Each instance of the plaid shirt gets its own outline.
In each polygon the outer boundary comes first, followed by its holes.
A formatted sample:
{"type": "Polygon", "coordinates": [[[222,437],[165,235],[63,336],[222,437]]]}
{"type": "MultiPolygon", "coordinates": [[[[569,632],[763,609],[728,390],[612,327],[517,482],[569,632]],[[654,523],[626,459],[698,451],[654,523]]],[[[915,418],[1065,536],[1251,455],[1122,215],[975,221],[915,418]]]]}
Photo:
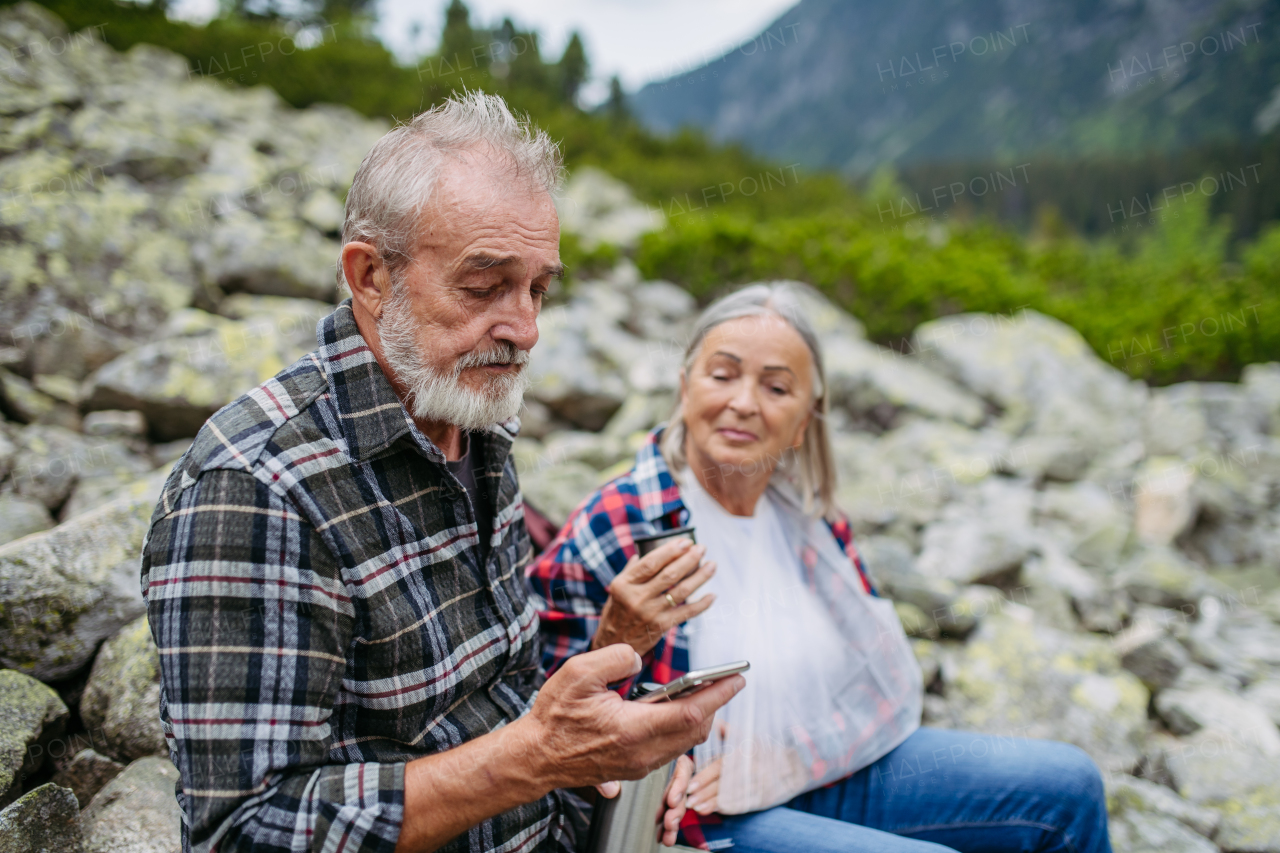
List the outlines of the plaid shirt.
{"type": "MultiPolygon", "coordinates": [[[[656,428],[638,452],[633,468],[589,496],[572,514],[548,549],[527,569],[527,576],[540,617],[543,642],[543,664],[549,674],[572,656],[588,650],[608,594],[608,586],[636,552],[634,538],[685,525],[690,517],[659,448],[662,427],[656,428]]],[[[686,673],[689,667],[688,642],[683,623],[670,629],[644,657],[643,671],[619,689],[626,691],[635,680],[666,683],[686,673]]],[[[826,525],[853,563],[866,593],[876,594],[853,543],[850,524],[844,516],[826,525]]],[[[705,847],[698,823],[708,820],[689,810],[683,825],[684,843],[705,847]]],[[[802,554],[801,558],[808,566],[810,555],[802,554]]]]}
{"type": "MultiPolygon", "coordinates": [[[[415,427],[358,331],[348,301],[318,324],[319,349],[214,415],[170,476],[154,515],[141,570],[152,633],[161,654],[161,716],[173,761],[182,773],[177,795],[184,814],[184,851],[393,851],[404,815],[404,764],[492,731],[525,713],[541,680],[537,616],[523,586],[522,568],[531,555],[510,447],[519,421],[493,426],[472,448],[482,449],[494,519],[488,563],[478,564],[475,515],[463,487],[446,468],[443,453],[415,427]]],[[[478,825],[441,848],[452,851],[570,851],[584,828],[580,800],[559,790],[478,825]]]]}

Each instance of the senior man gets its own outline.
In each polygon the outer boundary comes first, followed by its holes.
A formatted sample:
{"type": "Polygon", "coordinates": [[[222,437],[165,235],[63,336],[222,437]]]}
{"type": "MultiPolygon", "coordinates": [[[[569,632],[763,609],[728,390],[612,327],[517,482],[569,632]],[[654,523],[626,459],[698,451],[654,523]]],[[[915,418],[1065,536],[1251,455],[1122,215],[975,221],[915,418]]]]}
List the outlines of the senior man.
{"type": "MultiPolygon", "coordinates": [[[[179,781],[185,851],[571,851],[585,846],[585,802],[570,789],[595,785],[606,795],[706,738],[714,712],[744,684],[739,677],[665,706],[626,702],[607,685],[634,676],[641,663],[625,644],[577,657],[548,680],[540,669],[537,615],[524,590],[522,568],[531,555],[511,453],[541,299],[561,269],[553,192],[561,172],[558,150],[545,134],[517,121],[499,98],[474,92],[432,110],[381,138],[360,165],[347,201],[339,274],[352,295],[318,325],[319,348],[210,418],[164,487],[144,552],[142,583],[161,663],[161,716],[179,781]]],[[[689,769],[684,757],[665,801],[664,841],[673,844],[689,769]]]]}

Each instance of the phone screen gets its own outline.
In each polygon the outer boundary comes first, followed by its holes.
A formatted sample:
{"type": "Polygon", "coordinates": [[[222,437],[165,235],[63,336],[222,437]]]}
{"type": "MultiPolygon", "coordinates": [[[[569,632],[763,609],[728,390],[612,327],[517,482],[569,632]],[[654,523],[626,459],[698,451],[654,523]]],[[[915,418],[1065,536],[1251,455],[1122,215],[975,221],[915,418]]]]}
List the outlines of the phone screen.
{"type": "Polygon", "coordinates": [[[643,685],[645,692],[632,697],[635,701],[648,702],[669,701],[689,695],[724,678],[747,671],[751,667],[748,661],[738,661],[691,672],[665,685],[643,685]]]}

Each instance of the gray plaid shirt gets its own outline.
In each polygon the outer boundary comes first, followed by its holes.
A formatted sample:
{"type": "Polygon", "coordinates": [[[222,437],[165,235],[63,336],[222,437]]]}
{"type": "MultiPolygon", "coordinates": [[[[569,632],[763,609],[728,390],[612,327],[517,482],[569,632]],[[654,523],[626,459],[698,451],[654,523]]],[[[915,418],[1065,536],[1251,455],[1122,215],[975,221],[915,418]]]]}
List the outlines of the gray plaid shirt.
{"type": "MultiPolygon", "coordinates": [[[[479,565],[474,510],[439,449],[416,428],[363,340],[347,301],[318,325],[319,349],[214,415],[170,476],[153,518],[142,564],[142,586],[161,659],[161,715],[172,757],[181,774],[178,797],[185,815],[185,851],[393,851],[403,818],[404,762],[446,750],[519,718],[541,681],[537,617],[523,586],[523,569],[531,554],[510,447],[519,422],[494,426],[472,446],[483,453],[493,520],[488,561],[479,565]]],[[[579,800],[560,790],[470,829],[442,849],[454,851],[572,850],[584,833],[579,800]]]]}

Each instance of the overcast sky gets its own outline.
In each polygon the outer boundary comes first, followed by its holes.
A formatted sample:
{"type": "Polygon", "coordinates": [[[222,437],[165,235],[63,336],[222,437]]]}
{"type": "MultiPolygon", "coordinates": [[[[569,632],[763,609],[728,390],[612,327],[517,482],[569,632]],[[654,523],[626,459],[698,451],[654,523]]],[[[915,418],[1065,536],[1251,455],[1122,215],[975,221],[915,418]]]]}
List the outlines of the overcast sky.
{"type": "MultiPolygon", "coordinates": [[[[629,92],[645,83],[694,68],[759,33],[797,0],[517,0],[469,0],[473,24],[496,24],[509,15],[518,26],[538,30],[544,57],[558,58],[573,29],[581,32],[592,66],[593,83],[584,94],[585,101],[603,100],[610,76],[618,74],[629,92]]],[[[448,0],[381,0],[379,35],[399,56],[411,58],[435,46],[448,0]]],[[[177,0],[171,5],[179,16],[196,20],[207,19],[215,12],[218,0],[177,0]]]]}

